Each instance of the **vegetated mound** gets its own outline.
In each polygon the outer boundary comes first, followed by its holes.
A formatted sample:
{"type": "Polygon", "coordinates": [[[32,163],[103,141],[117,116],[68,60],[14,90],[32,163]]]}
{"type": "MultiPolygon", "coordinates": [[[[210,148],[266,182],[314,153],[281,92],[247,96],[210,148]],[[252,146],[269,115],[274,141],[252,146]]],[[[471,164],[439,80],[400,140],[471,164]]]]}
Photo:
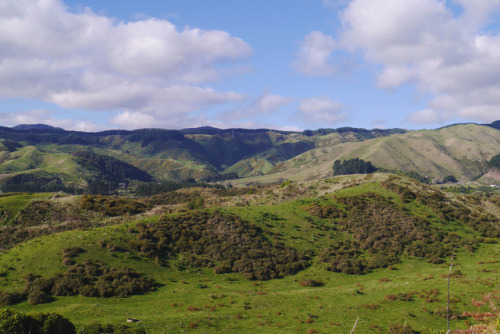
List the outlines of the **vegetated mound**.
{"type": "Polygon", "coordinates": [[[302,208],[311,214],[322,219],[328,219],[341,231],[347,234],[345,238],[335,240],[332,245],[321,250],[318,258],[327,264],[325,269],[350,274],[364,274],[372,269],[386,267],[399,261],[404,254],[426,260],[432,263],[440,263],[452,253],[459,249],[473,251],[478,247],[481,237],[496,238],[500,237],[500,226],[496,217],[490,214],[471,209],[457,201],[451,201],[440,191],[430,188],[411,190],[410,186],[403,186],[389,179],[380,185],[400,195],[401,203],[391,198],[375,193],[367,192],[350,196],[335,196],[326,203],[313,203],[302,208]],[[423,212],[414,211],[424,209],[423,212]]]}
{"type": "Polygon", "coordinates": [[[87,150],[78,150],[71,153],[79,163],[92,170],[93,170],[102,175],[109,181],[119,182],[127,179],[131,179],[146,182],[150,182],[154,179],[148,173],[138,168],[120,160],[109,156],[94,153],[87,150]]]}
{"type": "Polygon", "coordinates": [[[218,212],[195,211],[175,216],[163,216],[158,223],[139,223],[129,231],[136,234],[136,239],[130,242],[130,247],[148,256],[160,259],[165,258],[171,258],[179,254],[181,255],[181,264],[199,267],[213,267],[216,273],[238,272],[248,279],[266,280],[296,273],[308,266],[304,255],[292,248],[278,242],[272,242],[265,237],[262,230],[236,216],[218,212]]]}
{"type": "Polygon", "coordinates": [[[65,197],[59,199],[57,194],[53,199],[39,199],[27,200],[17,212],[7,210],[3,211],[0,202],[0,218],[11,223],[0,227],[0,251],[7,250],[21,243],[38,237],[76,229],[82,229],[118,223],[122,220],[113,221],[104,219],[108,217],[127,217],[142,213],[149,209],[150,205],[138,199],[114,197],[99,195],[88,195],[65,197]]]}
{"type": "MultiPolygon", "coordinates": [[[[485,211],[481,206],[481,201],[476,198],[469,198],[468,202],[464,197],[463,202],[457,200],[453,201],[446,197],[444,193],[434,188],[420,184],[425,190],[416,191],[414,192],[407,187],[400,185],[392,180],[398,180],[394,177],[392,177],[381,184],[386,188],[399,194],[404,202],[408,202],[414,200],[418,203],[425,205],[432,209],[441,220],[445,224],[457,222],[464,226],[469,227],[483,237],[496,238],[500,238],[500,226],[498,218],[490,213],[485,211]],[[474,210],[470,207],[477,207],[479,203],[479,208],[474,210]]],[[[496,198],[492,199],[495,204],[496,198]]]]}
{"type": "Polygon", "coordinates": [[[127,215],[133,215],[145,212],[148,208],[147,205],[137,200],[128,198],[121,198],[98,195],[82,195],[80,199],[80,203],[79,207],[84,210],[99,212],[107,216],[113,217],[127,215]]]}
{"type": "Polygon", "coordinates": [[[3,192],[20,192],[18,191],[27,192],[55,192],[63,190],[66,190],[66,186],[65,186],[60,178],[54,175],[47,174],[43,175],[31,174],[19,174],[9,177],[7,177],[0,182],[0,187],[3,192]]]}
{"type": "Polygon", "coordinates": [[[50,278],[43,277],[29,273],[24,278],[26,282],[23,293],[4,293],[0,294],[0,305],[11,305],[23,301],[26,297],[31,305],[41,304],[46,303],[51,301],[51,296],[72,296],[79,295],[89,297],[110,297],[115,296],[122,297],[130,295],[140,294],[151,291],[155,288],[155,284],[153,280],[145,277],[131,269],[124,268],[120,269],[113,267],[108,267],[101,263],[89,260],[85,260],[81,263],[74,262],[74,258],[86,250],[78,247],[63,248],[63,264],[68,269],[62,274],[58,274],[50,278]]]}

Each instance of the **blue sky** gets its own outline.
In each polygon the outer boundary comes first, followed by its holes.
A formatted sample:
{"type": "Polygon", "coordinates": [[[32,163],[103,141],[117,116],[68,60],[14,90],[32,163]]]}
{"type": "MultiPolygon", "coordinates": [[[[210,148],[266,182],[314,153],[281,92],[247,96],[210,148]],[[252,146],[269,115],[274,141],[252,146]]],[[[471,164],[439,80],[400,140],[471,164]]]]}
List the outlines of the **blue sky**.
{"type": "Polygon", "coordinates": [[[7,0],[0,3],[0,125],[11,126],[22,123],[44,123],[69,129],[94,131],[112,128],[130,129],[152,127],[175,129],[200,126],[289,129],[296,130],[347,126],[369,128],[436,128],[446,124],[469,121],[487,123],[500,119],[500,2],[496,0],[291,0],[284,1],[176,0],[121,1],[100,0],[7,0]]]}

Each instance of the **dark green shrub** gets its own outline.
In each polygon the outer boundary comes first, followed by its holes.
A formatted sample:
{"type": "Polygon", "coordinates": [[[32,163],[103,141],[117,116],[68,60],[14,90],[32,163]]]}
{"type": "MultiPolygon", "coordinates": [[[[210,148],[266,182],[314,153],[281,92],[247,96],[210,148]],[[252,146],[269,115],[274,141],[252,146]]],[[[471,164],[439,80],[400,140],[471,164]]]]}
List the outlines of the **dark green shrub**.
{"type": "Polygon", "coordinates": [[[74,325],[70,321],[59,314],[50,312],[52,313],[48,313],[42,314],[39,317],[41,325],[42,333],[47,334],[69,334],[76,333],[76,329],[74,325]]]}
{"type": "Polygon", "coordinates": [[[334,174],[335,175],[361,174],[367,174],[375,172],[376,168],[372,164],[371,162],[365,162],[364,160],[357,158],[353,159],[347,160],[342,161],[336,160],[332,166],[334,174]]]}
{"type": "Polygon", "coordinates": [[[0,293],[0,306],[7,306],[16,304],[21,302],[25,300],[27,295],[23,294],[14,292],[3,292],[5,293],[0,293]]]}
{"type": "Polygon", "coordinates": [[[0,333],[22,334],[30,328],[30,320],[27,316],[22,313],[9,309],[0,309],[0,333]]]}
{"type": "Polygon", "coordinates": [[[43,304],[49,302],[49,298],[47,294],[43,291],[32,291],[28,296],[28,303],[31,305],[43,304]]]}
{"type": "Polygon", "coordinates": [[[237,272],[249,279],[267,280],[278,277],[295,273],[306,267],[305,257],[294,249],[277,242],[271,242],[263,235],[263,231],[236,216],[216,212],[196,211],[177,216],[163,216],[157,224],[138,223],[133,231],[137,239],[130,242],[129,247],[151,257],[168,258],[178,254],[183,254],[177,263],[179,269],[191,266],[200,267],[212,267],[217,264],[214,270],[218,273],[227,272],[237,272]]]}
{"type": "Polygon", "coordinates": [[[128,326],[122,324],[118,325],[108,324],[92,324],[83,328],[83,333],[86,334],[146,334],[145,329],[141,328],[131,328],[128,326]]]}
{"type": "Polygon", "coordinates": [[[23,314],[23,313],[8,309],[2,309],[0,312],[0,333],[13,334],[24,334],[28,333],[33,334],[75,334],[76,330],[74,325],[70,321],[59,314],[55,313],[38,313],[27,315],[23,314]]]}

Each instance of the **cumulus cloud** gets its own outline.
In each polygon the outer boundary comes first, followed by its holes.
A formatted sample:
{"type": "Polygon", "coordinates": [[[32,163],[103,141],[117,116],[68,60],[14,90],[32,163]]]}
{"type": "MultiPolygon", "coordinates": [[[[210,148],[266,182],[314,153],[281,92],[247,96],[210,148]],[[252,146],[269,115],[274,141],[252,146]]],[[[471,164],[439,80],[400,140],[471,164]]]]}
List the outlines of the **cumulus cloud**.
{"type": "Polygon", "coordinates": [[[333,37],[326,35],[319,31],[312,31],[304,39],[296,56],[292,63],[294,69],[303,74],[314,76],[326,76],[334,74],[337,70],[332,61],[332,55],[336,48],[336,44],[333,37]]]}
{"type": "Polygon", "coordinates": [[[442,123],[451,119],[454,116],[450,113],[445,113],[433,110],[434,109],[423,109],[425,110],[418,111],[411,114],[406,120],[410,122],[416,124],[431,124],[442,123]]]}
{"type": "Polygon", "coordinates": [[[291,103],[293,100],[292,98],[286,97],[279,94],[274,94],[264,93],[264,94],[255,98],[251,99],[247,102],[242,104],[238,107],[234,109],[227,112],[221,113],[218,118],[223,119],[226,121],[230,121],[254,118],[264,114],[272,114],[279,111],[283,107],[291,103]]]}
{"type": "MultiPolygon", "coordinates": [[[[500,34],[498,28],[492,25],[500,8],[500,2],[496,0],[452,0],[453,4],[462,8],[458,14],[450,6],[450,2],[435,0],[351,0],[341,12],[340,16],[342,27],[334,42],[339,50],[355,53],[359,52],[369,63],[374,64],[379,71],[377,81],[378,87],[384,89],[397,87],[406,83],[413,84],[418,90],[431,96],[427,110],[418,112],[407,119],[417,122],[422,119],[441,119],[438,115],[446,115],[481,121],[492,121],[499,118],[500,102],[500,34]]],[[[330,48],[330,54],[319,59],[327,59],[333,57],[336,51],[330,48]]],[[[330,40],[327,35],[321,34],[323,39],[330,40]]]]}
{"type": "Polygon", "coordinates": [[[47,110],[38,109],[34,110],[31,110],[13,113],[3,112],[0,113],[0,117],[2,120],[2,126],[13,126],[21,124],[39,124],[41,123],[69,130],[93,132],[107,130],[105,129],[109,128],[91,121],[75,120],[64,118],[62,119],[57,117],[53,111],[47,110]]]}
{"type": "Polygon", "coordinates": [[[54,103],[67,108],[78,108],[96,110],[118,110],[123,113],[114,122],[125,127],[135,127],[136,118],[132,117],[127,121],[127,115],[144,115],[146,124],[150,118],[158,120],[178,117],[180,113],[189,113],[214,104],[226,104],[242,98],[240,94],[229,92],[217,92],[202,85],[217,79],[228,71],[228,63],[238,66],[238,62],[250,56],[252,51],[248,44],[224,31],[199,29],[187,27],[181,30],[168,21],[151,18],[134,22],[117,22],[86,9],[79,13],[71,13],[60,0],[19,0],[0,2],[0,97],[38,99],[54,103]]]}
{"type": "Polygon", "coordinates": [[[304,123],[321,127],[327,127],[344,120],[348,117],[345,112],[344,114],[345,106],[338,102],[334,101],[327,97],[316,97],[302,100],[295,116],[296,120],[304,123]]]}

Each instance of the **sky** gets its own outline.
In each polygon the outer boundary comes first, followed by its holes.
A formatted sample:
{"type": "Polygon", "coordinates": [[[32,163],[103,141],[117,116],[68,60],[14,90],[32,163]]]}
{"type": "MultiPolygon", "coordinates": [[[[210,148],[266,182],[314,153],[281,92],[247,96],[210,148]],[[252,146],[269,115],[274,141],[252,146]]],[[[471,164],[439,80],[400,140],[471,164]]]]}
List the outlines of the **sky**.
{"type": "Polygon", "coordinates": [[[172,0],[0,0],[0,126],[41,123],[78,131],[151,128],[177,129],[204,126],[223,128],[267,128],[283,130],[297,130],[344,127],[377,128],[434,129],[447,124],[468,122],[489,123],[500,119],[500,0],[172,0]]]}

